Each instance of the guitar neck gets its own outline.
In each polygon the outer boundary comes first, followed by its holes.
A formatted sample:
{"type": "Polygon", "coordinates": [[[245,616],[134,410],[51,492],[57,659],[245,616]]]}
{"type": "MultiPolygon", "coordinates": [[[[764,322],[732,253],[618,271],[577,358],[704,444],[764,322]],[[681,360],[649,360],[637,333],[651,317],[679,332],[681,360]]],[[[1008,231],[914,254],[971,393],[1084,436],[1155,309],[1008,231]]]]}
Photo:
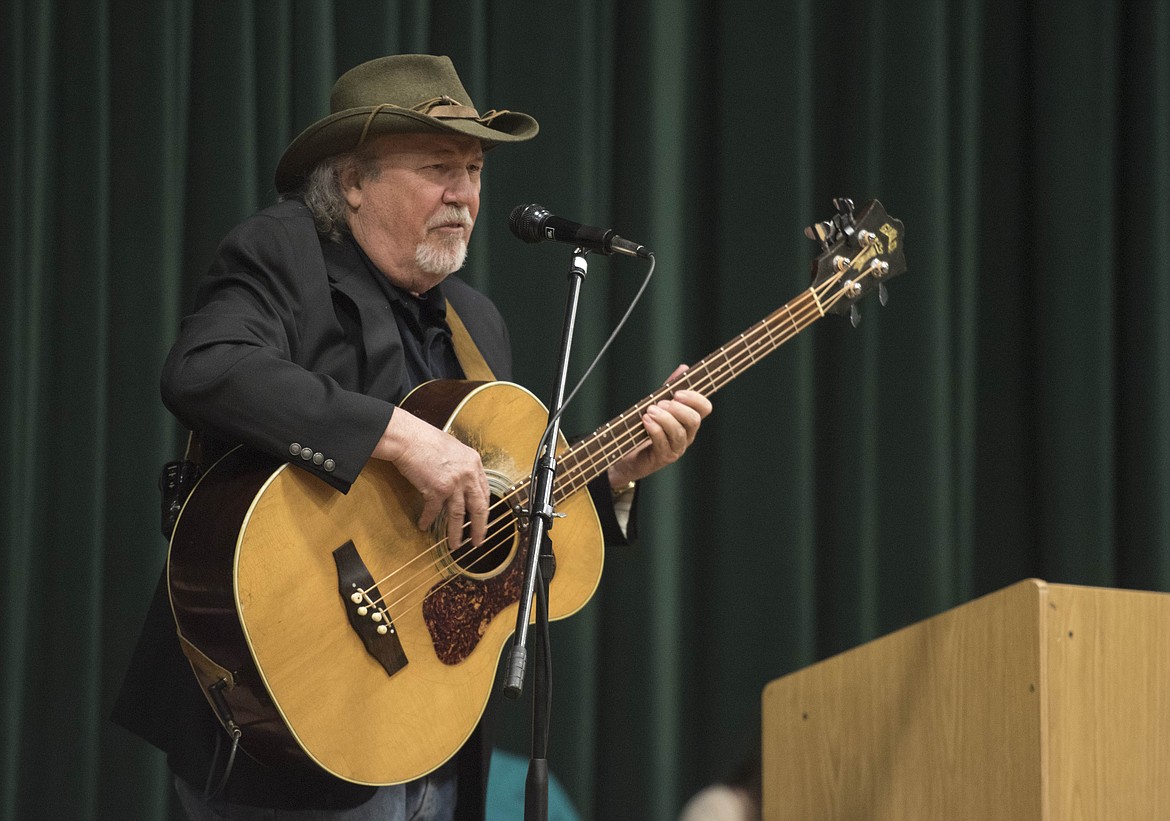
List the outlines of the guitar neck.
{"type": "Polygon", "coordinates": [[[641,420],[648,407],[671,396],[678,389],[694,390],[708,397],[823,316],[830,306],[826,301],[836,301],[836,297],[827,297],[830,283],[809,288],[688,369],[686,373],[643,399],[575,444],[560,457],[559,466],[558,500],[581,489],[623,457],[639,448],[649,438],[641,420]]]}

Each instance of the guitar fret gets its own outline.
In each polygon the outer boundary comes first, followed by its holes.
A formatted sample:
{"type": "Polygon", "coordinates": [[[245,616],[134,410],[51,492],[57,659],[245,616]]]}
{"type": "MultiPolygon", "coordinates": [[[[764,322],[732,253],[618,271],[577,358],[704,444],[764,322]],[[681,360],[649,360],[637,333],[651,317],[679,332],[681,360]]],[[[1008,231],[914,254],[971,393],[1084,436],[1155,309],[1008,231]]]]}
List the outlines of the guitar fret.
{"type": "Polygon", "coordinates": [[[779,346],[775,341],[772,332],[771,323],[770,319],[766,319],[761,323],[767,335],[769,347],[769,352],[779,346]]]}
{"type": "Polygon", "coordinates": [[[560,498],[564,498],[573,494],[584,485],[577,485],[577,477],[570,475],[560,489],[560,498]]]}
{"type": "MultiPolygon", "coordinates": [[[[635,437],[642,428],[635,426],[632,430],[631,427],[631,414],[623,414],[620,418],[625,426],[626,434],[630,436],[631,430],[635,437]]],[[[635,410],[634,416],[640,420],[641,412],[635,410]]]]}
{"type": "Polygon", "coordinates": [[[594,460],[598,451],[604,452],[606,448],[605,439],[606,430],[602,429],[598,436],[585,441],[582,448],[581,461],[590,462],[594,460]]]}
{"type": "Polygon", "coordinates": [[[640,442],[639,437],[644,436],[644,431],[641,424],[641,418],[645,411],[645,408],[636,407],[622,414],[620,418],[622,425],[621,434],[615,439],[619,451],[625,446],[628,450],[640,442]]]}
{"type": "Polygon", "coordinates": [[[690,369],[686,375],[689,381],[690,389],[694,390],[700,393],[705,393],[705,386],[710,384],[710,376],[708,367],[703,360],[690,369]]]}
{"type": "Polygon", "coordinates": [[[720,349],[720,353],[723,358],[723,364],[719,366],[721,372],[725,368],[735,374],[735,367],[731,365],[731,361],[728,357],[727,347],[721,345],[720,349]]]}
{"type": "Polygon", "coordinates": [[[745,350],[748,356],[751,361],[749,365],[755,363],[755,358],[752,353],[751,346],[747,344],[745,334],[741,334],[740,339],[744,341],[745,345],[745,350]]]}
{"type": "Polygon", "coordinates": [[[784,308],[787,312],[790,320],[793,326],[794,333],[799,333],[802,328],[797,322],[795,317],[792,313],[792,311],[788,304],[785,304],[784,308]]]}

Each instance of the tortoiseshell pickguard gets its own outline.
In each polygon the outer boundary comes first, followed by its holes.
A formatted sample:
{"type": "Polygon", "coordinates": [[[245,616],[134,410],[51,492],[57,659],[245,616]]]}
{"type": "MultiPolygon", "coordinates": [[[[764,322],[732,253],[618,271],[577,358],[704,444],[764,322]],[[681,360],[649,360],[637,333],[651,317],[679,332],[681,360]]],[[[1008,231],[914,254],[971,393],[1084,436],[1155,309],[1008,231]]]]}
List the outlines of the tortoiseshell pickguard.
{"type": "Polygon", "coordinates": [[[524,577],[526,546],[522,544],[506,570],[490,579],[474,579],[462,576],[437,584],[429,593],[423,603],[422,613],[438,657],[444,664],[455,665],[467,658],[479,643],[492,620],[505,608],[519,600],[524,577]]]}

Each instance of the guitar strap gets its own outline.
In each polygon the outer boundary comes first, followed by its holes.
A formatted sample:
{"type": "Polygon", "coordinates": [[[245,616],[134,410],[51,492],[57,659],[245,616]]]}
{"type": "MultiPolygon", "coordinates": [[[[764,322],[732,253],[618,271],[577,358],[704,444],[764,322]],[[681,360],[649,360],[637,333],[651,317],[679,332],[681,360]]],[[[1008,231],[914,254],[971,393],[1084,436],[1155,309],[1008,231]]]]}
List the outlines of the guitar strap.
{"type": "Polygon", "coordinates": [[[456,357],[467,379],[473,381],[496,381],[496,377],[477,346],[452,303],[447,299],[446,309],[447,321],[452,333],[452,341],[456,357]]]}

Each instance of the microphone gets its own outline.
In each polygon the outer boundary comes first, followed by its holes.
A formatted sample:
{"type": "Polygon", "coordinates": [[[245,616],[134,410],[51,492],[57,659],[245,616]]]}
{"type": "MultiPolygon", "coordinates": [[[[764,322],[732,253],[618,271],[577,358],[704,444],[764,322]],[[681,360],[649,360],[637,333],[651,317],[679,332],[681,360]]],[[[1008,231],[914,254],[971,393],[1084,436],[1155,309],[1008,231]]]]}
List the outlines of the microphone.
{"type": "Polygon", "coordinates": [[[641,245],[618,236],[612,229],[606,230],[574,222],[554,215],[538,203],[514,207],[509,218],[509,228],[516,237],[528,243],[536,243],[547,240],[572,244],[584,249],[598,251],[604,254],[619,253],[648,259],[652,252],[641,245]]]}

